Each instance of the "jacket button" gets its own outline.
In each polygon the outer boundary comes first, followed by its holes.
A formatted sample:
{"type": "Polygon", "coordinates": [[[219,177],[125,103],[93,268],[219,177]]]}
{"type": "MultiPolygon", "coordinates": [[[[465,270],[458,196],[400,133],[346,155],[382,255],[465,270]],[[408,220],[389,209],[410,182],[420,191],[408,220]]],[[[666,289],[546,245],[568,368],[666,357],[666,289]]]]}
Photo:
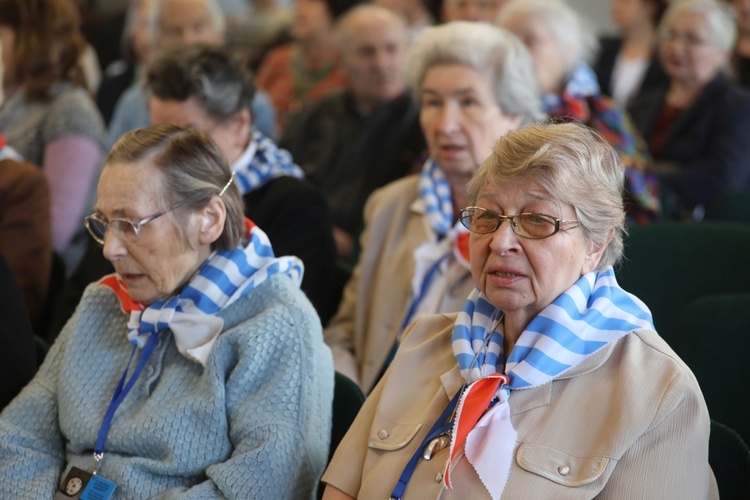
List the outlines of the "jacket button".
{"type": "Polygon", "coordinates": [[[383,429],[381,429],[378,433],[378,437],[382,440],[384,440],[388,438],[388,434],[387,430],[383,429]]]}
{"type": "Polygon", "coordinates": [[[569,475],[570,471],[570,467],[568,466],[560,466],[558,469],[558,471],[561,476],[565,476],[569,475]]]}
{"type": "Polygon", "coordinates": [[[443,477],[443,473],[438,473],[435,478],[436,483],[440,483],[442,481],[443,477]]]}

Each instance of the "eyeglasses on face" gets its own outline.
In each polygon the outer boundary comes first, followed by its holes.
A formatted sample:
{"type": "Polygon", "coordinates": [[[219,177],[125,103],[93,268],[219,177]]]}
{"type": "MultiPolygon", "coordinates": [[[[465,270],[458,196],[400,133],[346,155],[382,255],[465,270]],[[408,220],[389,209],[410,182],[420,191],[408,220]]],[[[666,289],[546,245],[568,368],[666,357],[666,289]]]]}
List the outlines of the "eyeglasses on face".
{"type": "Polygon", "coordinates": [[[137,221],[119,218],[113,219],[107,222],[103,220],[96,214],[92,214],[84,219],[84,224],[91,235],[99,244],[104,245],[106,232],[111,229],[129,242],[134,243],[138,241],[141,230],[143,226],[176,209],[183,205],[187,201],[182,201],[165,211],[158,213],[137,221]]]}
{"type": "Polygon", "coordinates": [[[709,41],[694,33],[687,33],[683,34],[675,32],[669,29],[663,29],[659,31],[659,36],[663,41],[675,43],[680,42],[684,43],[689,47],[697,48],[709,44],[709,41]]]}
{"type": "Polygon", "coordinates": [[[471,206],[461,210],[460,221],[469,230],[478,234],[488,234],[496,231],[505,220],[509,220],[513,231],[519,236],[530,239],[541,239],[549,237],[561,230],[569,229],[580,225],[578,220],[565,220],[544,214],[532,213],[523,213],[512,215],[502,215],[481,207],[471,206]],[[576,224],[567,228],[562,228],[562,224],[576,224]]]}

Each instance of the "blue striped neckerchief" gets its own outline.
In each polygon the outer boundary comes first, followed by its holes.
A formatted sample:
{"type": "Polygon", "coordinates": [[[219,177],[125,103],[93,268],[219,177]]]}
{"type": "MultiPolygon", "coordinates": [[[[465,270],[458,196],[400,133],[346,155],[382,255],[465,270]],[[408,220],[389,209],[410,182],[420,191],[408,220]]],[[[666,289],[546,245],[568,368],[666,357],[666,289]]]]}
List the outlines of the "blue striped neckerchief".
{"type": "Polygon", "coordinates": [[[443,285],[446,274],[442,271],[449,265],[447,258],[452,255],[464,268],[469,269],[468,256],[463,254],[457,241],[462,233],[468,235],[468,231],[459,221],[453,222],[453,205],[451,189],[440,166],[432,159],[428,159],[424,164],[419,177],[419,197],[424,208],[424,216],[436,239],[428,239],[414,251],[415,266],[412,281],[412,297],[402,322],[402,330],[420,313],[434,311],[434,294],[439,293],[441,281],[439,276],[443,276],[443,285]]]}
{"type": "Polygon", "coordinates": [[[234,249],[214,251],[206,260],[195,275],[177,296],[145,306],[132,302],[126,307],[128,296],[123,296],[127,291],[123,282],[106,276],[100,283],[113,289],[118,296],[125,312],[130,314],[127,338],[139,347],[143,347],[151,334],[160,332],[168,328],[172,330],[178,350],[187,358],[205,365],[214,343],[223,329],[224,321],[215,315],[257,287],[274,274],[284,274],[290,277],[298,287],[301,282],[304,269],[302,263],[297,257],[289,256],[276,258],[267,236],[262,230],[246,219],[246,226],[248,230],[248,243],[234,249]]]}
{"type": "Polygon", "coordinates": [[[493,374],[503,373],[511,379],[508,385],[501,385],[496,394],[499,401],[474,428],[485,427],[481,432],[486,440],[496,440],[501,445],[484,447],[496,450],[485,455],[480,451],[468,451],[471,435],[467,439],[467,458],[481,476],[491,469],[488,462],[495,462],[494,478],[482,477],[484,485],[494,484],[500,490],[490,491],[494,499],[501,494],[509,474],[515,435],[510,419],[508,400],[511,391],[541,386],[576,366],[599,349],[638,329],[654,330],[651,313],[643,302],[618,286],[612,266],[603,270],[590,272],[582,277],[536,316],[520,335],[505,364],[503,349],[502,313],[486,300],[478,288],[473,291],[456,319],[452,337],[452,346],[462,376],[468,385],[493,374]],[[497,432],[492,432],[492,412],[501,423],[496,425],[497,432]],[[504,449],[510,456],[497,457],[497,449],[504,449]],[[502,464],[503,470],[498,472],[498,464],[502,464]]]}
{"type": "Polygon", "coordinates": [[[240,193],[244,195],[261,187],[271,180],[285,176],[304,179],[305,175],[301,168],[294,163],[289,152],[280,148],[268,137],[256,130],[252,134],[248,147],[232,166],[240,193]]]}

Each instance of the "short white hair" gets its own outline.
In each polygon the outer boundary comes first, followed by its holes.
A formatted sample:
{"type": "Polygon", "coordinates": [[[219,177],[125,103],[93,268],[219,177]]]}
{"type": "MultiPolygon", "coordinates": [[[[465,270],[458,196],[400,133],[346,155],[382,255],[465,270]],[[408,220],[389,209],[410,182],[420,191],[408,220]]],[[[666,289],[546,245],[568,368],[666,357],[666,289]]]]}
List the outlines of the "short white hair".
{"type": "Polygon", "coordinates": [[[497,22],[500,26],[504,26],[509,19],[516,15],[531,15],[545,23],[564,53],[571,56],[569,61],[570,67],[580,61],[591,63],[598,49],[598,42],[594,31],[589,22],[581,17],[572,7],[562,0],[510,0],[503,8],[498,17],[497,22]]]}
{"type": "Polygon", "coordinates": [[[715,0],[673,0],[665,12],[660,25],[660,30],[666,30],[678,16],[688,13],[697,13],[702,15],[707,22],[715,45],[723,52],[728,53],[733,49],[737,35],[737,28],[734,13],[729,6],[715,0]]]}
{"type": "Polygon", "coordinates": [[[339,50],[343,52],[349,44],[352,35],[349,25],[350,21],[361,16],[367,19],[377,18],[381,20],[391,21],[394,25],[398,27],[402,35],[403,43],[408,45],[408,28],[407,23],[404,17],[391,9],[374,4],[368,3],[363,3],[355,6],[349,9],[337,20],[335,30],[335,39],[339,50]]]}
{"type": "Polygon", "coordinates": [[[425,28],[413,43],[408,58],[407,82],[418,102],[420,98],[422,84],[426,73],[432,66],[455,64],[470,67],[486,77],[501,110],[508,115],[522,117],[522,124],[528,124],[546,118],[541,109],[538,87],[534,73],[531,57],[524,45],[513,35],[505,29],[482,22],[455,21],[441,25],[425,28]]]}

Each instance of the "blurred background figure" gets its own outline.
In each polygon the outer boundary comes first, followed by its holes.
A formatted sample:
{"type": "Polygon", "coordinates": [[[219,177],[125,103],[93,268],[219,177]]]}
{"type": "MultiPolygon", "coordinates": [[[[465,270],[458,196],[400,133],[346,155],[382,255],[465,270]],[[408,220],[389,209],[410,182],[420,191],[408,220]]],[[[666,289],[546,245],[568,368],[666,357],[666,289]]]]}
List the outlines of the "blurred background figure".
{"type": "Polygon", "coordinates": [[[442,0],[438,8],[441,22],[448,22],[461,20],[468,21],[477,21],[493,23],[507,0],[442,0]]]}
{"type": "Polygon", "coordinates": [[[33,333],[21,292],[16,283],[13,275],[2,253],[0,253],[0,302],[3,306],[0,310],[0,345],[4,346],[0,352],[0,412],[33,377],[37,369],[36,353],[33,333]]]}
{"type": "MultiPolygon", "coordinates": [[[[35,328],[39,325],[42,312],[46,304],[52,264],[52,245],[50,225],[50,206],[49,189],[43,172],[37,166],[21,161],[19,156],[6,145],[4,137],[0,134],[0,253],[4,258],[24,301],[30,325],[35,328]]],[[[3,308],[11,307],[3,303],[3,308]]]]}
{"type": "Polygon", "coordinates": [[[750,100],[750,93],[730,82],[727,76],[736,33],[735,21],[728,7],[715,0],[679,0],[669,5],[660,27],[660,55],[662,64],[669,78],[668,84],[634,100],[629,108],[635,122],[647,139],[670,212],[677,217],[702,218],[703,207],[724,192],[750,185],[750,100]]]}
{"type": "Polygon", "coordinates": [[[750,88],[750,0],[732,0],[732,4],[736,14],[737,25],[738,29],[738,36],[735,48],[733,62],[737,83],[747,88],[750,88]]]}
{"type": "Polygon", "coordinates": [[[293,255],[301,259],[306,268],[301,287],[315,307],[322,320],[326,322],[335,306],[329,303],[335,254],[328,209],[324,197],[309,183],[305,181],[303,171],[296,165],[288,152],[278,148],[272,140],[252,127],[253,119],[250,107],[256,89],[245,59],[219,47],[200,44],[165,52],[152,61],[146,71],[145,80],[152,123],[171,123],[204,131],[212,138],[235,174],[235,180],[243,198],[245,214],[267,234],[277,255],[293,255]]]}
{"type": "Polygon", "coordinates": [[[489,154],[496,139],[509,131],[544,117],[539,108],[539,101],[529,53],[509,32],[484,23],[454,22],[426,29],[418,38],[409,53],[407,81],[418,102],[421,126],[428,146],[429,157],[419,173],[393,182],[373,192],[364,209],[364,230],[361,237],[361,252],[351,278],[346,285],[338,311],[324,331],[326,341],[333,351],[336,369],[359,384],[365,393],[370,392],[397,349],[401,333],[415,318],[424,314],[458,311],[473,285],[469,269],[466,242],[469,234],[458,220],[458,212],[467,202],[466,181],[489,154]]]}
{"type": "Polygon", "coordinates": [[[142,67],[148,59],[150,46],[148,22],[150,10],[153,5],[154,0],[132,0],[127,12],[125,24],[122,34],[120,48],[121,58],[114,61],[106,67],[103,77],[96,94],[96,102],[105,123],[109,124],[117,102],[122,94],[130,87],[134,85],[142,67]]]}
{"type": "Polygon", "coordinates": [[[85,43],[80,31],[79,18],[75,5],[68,0],[0,0],[0,39],[5,70],[3,79],[6,101],[0,109],[0,129],[10,145],[27,161],[41,167],[50,186],[52,239],[54,250],[62,256],[67,267],[73,269],[85,249],[85,235],[79,230],[87,198],[104,151],[105,131],[101,117],[86,88],[79,62],[85,43]]]}
{"type": "Polygon", "coordinates": [[[338,50],[334,38],[334,22],[350,8],[364,0],[296,0],[294,10],[294,19],[292,33],[294,41],[271,50],[259,66],[256,83],[267,92],[276,111],[277,133],[282,136],[291,115],[295,114],[306,103],[320,98],[333,91],[343,88],[346,82],[346,78],[341,69],[338,50]]]}
{"type": "MultiPolygon", "coordinates": [[[[20,293],[18,299],[23,299],[25,306],[21,312],[28,313],[27,323],[35,329],[39,326],[43,310],[47,304],[53,254],[50,219],[51,217],[49,187],[43,171],[37,166],[24,162],[20,154],[7,144],[5,137],[0,133],[0,255],[4,257],[5,262],[20,293]]],[[[0,57],[0,82],[3,78],[4,66],[0,57]]],[[[0,107],[4,100],[3,88],[0,88],[0,107]]],[[[8,310],[9,317],[20,312],[8,310]]],[[[4,308],[10,308],[10,305],[0,301],[4,308]]]]}
{"type": "Polygon", "coordinates": [[[600,50],[594,65],[602,93],[611,96],[620,106],[626,106],[633,95],[640,94],[664,83],[666,78],[657,56],[658,42],[657,27],[668,4],[667,0],[612,0],[611,5],[612,19],[618,30],[619,35],[600,38],[600,50]]]}
{"type": "Polygon", "coordinates": [[[298,114],[292,118],[280,145],[289,151],[311,180],[325,195],[332,215],[333,231],[339,259],[350,261],[356,237],[361,229],[363,204],[373,190],[414,171],[425,146],[418,119],[418,111],[406,89],[405,68],[407,46],[405,21],[389,9],[365,3],[353,8],[341,18],[336,30],[336,37],[341,56],[342,70],[349,80],[345,88],[304,106],[298,114]]]}
{"type": "Polygon", "coordinates": [[[619,105],[610,97],[602,94],[595,74],[588,63],[595,52],[597,42],[593,32],[570,6],[561,0],[512,0],[503,7],[497,22],[515,34],[528,48],[533,58],[536,77],[540,87],[543,110],[552,118],[561,121],[578,121],[597,130],[618,152],[626,168],[626,209],[630,223],[646,223],[660,216],[661,211],[657,178],[649,171],[651,162],[647,146],[624,107],[619,105]]]}
{"type": "Polygon", "coordinates": [[[247,12],[233,15],[227,18],[226,33],[225,37],[227,46],[234,50],[240,50],[246,53],[252,69],[256,71],[263,57],[276,46],[292,42],[292,30],[294,18],[294,13],[293,9],[281,4],[279,0],[247,0],[251,9],[247,12]]]}
{"type": "Polygon", "coordinates": [[[434,24],[435,19],[431,11],[431,6],[427,0],[372,0],[372,3],[392,10],[403,16],[407,25],[407,36],[409,44],[414,41],[423,29],[434,24]]]}
{"type": "MultiPolygon", "coordinates": [[[[219,45],[223,43],[225,20],[223,13],[215,0],[148,0],[153,2],[148,21],[148,37],[150,45],[147,53],[152,57],[162,50],[167,50],[172,47],[189,45],[196,43],[207,43],[219,45]]],[[[108,142],[111,146],[125,132],[148,125],[150,121],[147,100],[142,83],[138,82],[123,93],[117,103],[109,128],[108,142]]],[[[267,96],[263,92],[258,92],[253,102],[254,126],[272,137],[275,132],[274,112],[267,96]]]]}

